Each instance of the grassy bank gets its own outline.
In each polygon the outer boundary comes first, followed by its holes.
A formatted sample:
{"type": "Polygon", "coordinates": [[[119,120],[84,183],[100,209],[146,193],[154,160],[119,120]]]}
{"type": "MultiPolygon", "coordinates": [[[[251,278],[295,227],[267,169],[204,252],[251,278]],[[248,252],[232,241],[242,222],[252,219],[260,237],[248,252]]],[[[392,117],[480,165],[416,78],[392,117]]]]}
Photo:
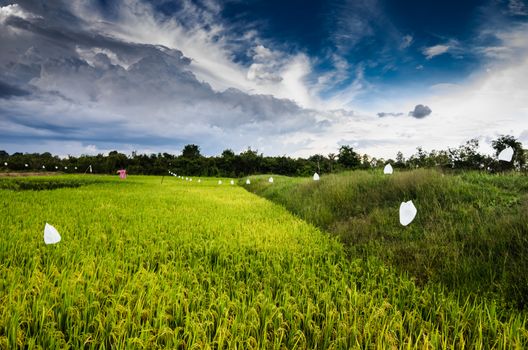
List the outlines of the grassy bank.
{"type": "Polygon", "coordinates": [[[421,286],[430,281],[444,285],[450,290],[465,296],[477,295],[493,297],[510,306],[526,309],[528,301],[528,177],[516,174],[492,175],[475,172],[450,175],[431,170],[418,170],[407,172],[397,172],[389,176],[377,172],[361,171],[325,176],[318,183],[308,179],[275,177],[275,184],[269,184],[266,176],[252,178],[252,183],[247,189],[282,205],[300,217],[337,236],[353,257],[375,256],[402,272],[410,274],[421,286]],[[399,224],[399,206],[401,202],[412,200],[419,211],[415,219],[407,228],[399,224]]]}

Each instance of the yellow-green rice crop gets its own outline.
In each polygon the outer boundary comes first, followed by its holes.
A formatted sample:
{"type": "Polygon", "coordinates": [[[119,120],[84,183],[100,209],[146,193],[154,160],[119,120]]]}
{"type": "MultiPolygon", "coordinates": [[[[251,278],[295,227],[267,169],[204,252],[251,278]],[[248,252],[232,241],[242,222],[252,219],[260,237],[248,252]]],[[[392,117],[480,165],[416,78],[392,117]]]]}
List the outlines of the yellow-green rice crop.
{"type": "MultiPolygon", "coordinates": [[[[505,313],[492,301],[459,300],[435,287],[418,288],[411,280],[400,277],[377,261],[348,260],[341,244],[313,226],[293,216],[280,206],[258,197],[237,186],[217,185],[217,179],[187,182],[174,178],[144,177],[130,177],[127,181],[86,176],[99,182],[73,188],[33,191],[0,190],[0,348],[101,348],[105,349],[202,348],[344,349],[353,348],[527,348],[526,314],[505,313]],[[55,226],[63,236],[58,245],[44,246],[42,234],[45,222],[55,226]]],[[[52,181],[69,180],[83,183],[83,177],[63,177],[52,181]]]]}

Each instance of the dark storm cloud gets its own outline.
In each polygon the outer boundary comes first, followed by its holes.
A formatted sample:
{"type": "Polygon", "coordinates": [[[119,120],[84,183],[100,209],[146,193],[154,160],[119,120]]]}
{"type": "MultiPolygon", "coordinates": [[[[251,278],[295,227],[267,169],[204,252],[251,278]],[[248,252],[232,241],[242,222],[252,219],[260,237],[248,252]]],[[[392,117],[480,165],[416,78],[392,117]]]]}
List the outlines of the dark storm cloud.
{"type": "Polygon", "coordinates": [[[49,122],[45,120],[39,120],[29,115],[11,115],[10,113],[6,113],[0,108],[0,113],[4,115],[4,120],[16,125],[34,129],[46,132],[50,135],[58,136],[61,135],[77,135],[81,133],[82,129],[78,127],[64,125],[60,125],[49,122]]]}
{"type": "Polygon", "coordinates": [[[409,116],[411,116],[418,119],[424,118],[432,113],[432,110],[427,106],[419,104],[415,106],[414,110],[409,112],[409,116]]]}
{"type": "Polygon", "coordinates": [[[4,98],[8,98],[14,96],[22,96],[27,95],[30,93],[27,91],[19,88],[6,83],[0,80],[0,99],[4,98]]]}
{"type": "Polygon", "coordinates": [[[146,134],[142,135],[136,134],[120,134],[122,133],[113,134],[112,138],[108,137],[111,132],[105,132],[101,129],[102,133],[94,135],[87,136],[63,133],[44,135],[30,135],[26,133],[6,132],[0,131],[0,138],[5,142],[28,143],[33,143],[43,141],[74,141],[81,142],[85,144],[95,143],[100,147],[114,148],[117,145],[130,144],[156,146],[170,145],[176,143],[184,144],[191,142],[189,138],[185,143],[186,139],[169,137],[159,137],[159,135],[151,134],[146,134]]]}
{"type": "MultiPolygon", "coordinates": [[[[118,53],[119,57],[126,62],[132,62],[141,57],[151,54],[165,53],[170,56],[180,59],[181,64],[187,65],[192,61],[188,58],[184,57],[181,51],[158,45],[139,44],[126,42],[95,33],[87,32],[61,27],[49,26],[44,19],[36,19],[31,21],[18,17],[11,16],[5,22],[6,26],[24,30],[31,34],[35,35],[31,47],[38,47],[43,50],[42,44],[47,45],[51,44],[58,55],[71,55],[76,56],[76,48],[79,47],[107,49],[118,53]],[[40,37],[46,38],[45,42],[39,45],[40,37]]],[[[42,52],[49,54],[47,50],[42,52]]]]}
{"type": "Polygon", "coordinates": [[[125,143],[148,147],[201,140],[212,145],[240,145],[244,148],[262,135],[283,135],[303,131],[321,132],[332,126],[328,120],[318,120],[316,111],[302,108],[292,101],[267,95],[249,95],[237,89],[216,91],[208,84],[197,79],[190,69],[191,60],[178,50],[159,45],[138,44],[117,39],[102,33],[84,29],[84,22],[67,11],[67,7],[56,3],[23,1],[21,7],[33,14],[23,17],[10,16],[0,23],[0,45],[5,49],[0,56],[0,96],[19,96],[0,108],[0,116],[5,116],[0,126],[1,137],[5,141],[24,143],[28,140],[80,141],[84,144],[93,143],[101,144],[125,143]]]}
{"type": "Polygon", "coordinates": [[[99,145],[106,145],[110,148],[115,147],[116,144],[133,144],[157,146],[168,145],[176,141],[183,141],[180,139],[161,136],[146,130],[138,132],[122,121],[114,121],[110,123],[104,120],[99,121],[95,120],[73,120],[67,116],[60,117],[53,120],[35,119],[34,115],[26,114],[22,111],[13,113],[13,111],[0,108],[0,115],[5,116],[4,122],[15,128],[8,130],[3,130],[0,126],[0,137],[4,142],[27,143],[46,141],[78,141],[86,144],[91,143],[96,143],[99,145]],[[23,130],[18,128],[23,126],[23,130]]]}

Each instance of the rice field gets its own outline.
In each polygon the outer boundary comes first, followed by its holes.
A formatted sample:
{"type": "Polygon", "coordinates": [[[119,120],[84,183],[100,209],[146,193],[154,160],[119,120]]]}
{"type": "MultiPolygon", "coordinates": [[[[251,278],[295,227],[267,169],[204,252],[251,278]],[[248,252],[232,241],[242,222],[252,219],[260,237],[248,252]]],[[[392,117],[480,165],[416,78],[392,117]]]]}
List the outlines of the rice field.
{"type": "Polygon", "coordinates": [[[350,258],[341,242],[289,212],[284,207],[250,193],[242,187],[229,185],[229,178],[218,186],[218,178],[189,182],[172,178],[130,176],[126,181],[104,176],[61,176],[39,179],[0,180],[0,349],[157,349],[327,349],[382,348],[439,349],[443,348],[518,349],[528,348],[527,316],[525,312],[508,310],[495,300],[460,297],[437,284],[421,286],[375,258],[361,259],[350,258]],[[57,228],[63,238],[57,245],[45,245],[42,238],[45,222],[57,228]]]}

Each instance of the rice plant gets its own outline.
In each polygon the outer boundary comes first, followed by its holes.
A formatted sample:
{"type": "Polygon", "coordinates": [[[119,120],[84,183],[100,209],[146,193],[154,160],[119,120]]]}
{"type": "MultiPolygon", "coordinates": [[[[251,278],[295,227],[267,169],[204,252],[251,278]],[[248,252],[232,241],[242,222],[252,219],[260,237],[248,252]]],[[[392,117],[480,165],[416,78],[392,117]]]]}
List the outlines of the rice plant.
{"type": "MultiPolygon", "coordinates": [[[[527,318],[525,313],[507,311],[494,299],[475,299],[461,297],[436,284],[418,286],[412,279],[401,275],[375,257],[351,259],[340,241],[288,212],[285,208],[248,192],[239,186],[218,186],[218,178],[189,182],[171,178],[130,176],[125,182],[114,178],[86,176],[91,180],[81,186],[34,190],[0,189],[0,348],[56,349],[61,348],[107,349],[206,348],[271,349],[430,348],[522,349],[528,347],[527,318]],[[61,242],[45,246],[42,236],[46,221],[61,233],[61,242]]],[[[282,178],[276,176],[274,185],[265,177],[266,186],[280,186],[282,178]]],[[[72,177],[64,176],[52,181],[67,181],[72,177]]]]}

